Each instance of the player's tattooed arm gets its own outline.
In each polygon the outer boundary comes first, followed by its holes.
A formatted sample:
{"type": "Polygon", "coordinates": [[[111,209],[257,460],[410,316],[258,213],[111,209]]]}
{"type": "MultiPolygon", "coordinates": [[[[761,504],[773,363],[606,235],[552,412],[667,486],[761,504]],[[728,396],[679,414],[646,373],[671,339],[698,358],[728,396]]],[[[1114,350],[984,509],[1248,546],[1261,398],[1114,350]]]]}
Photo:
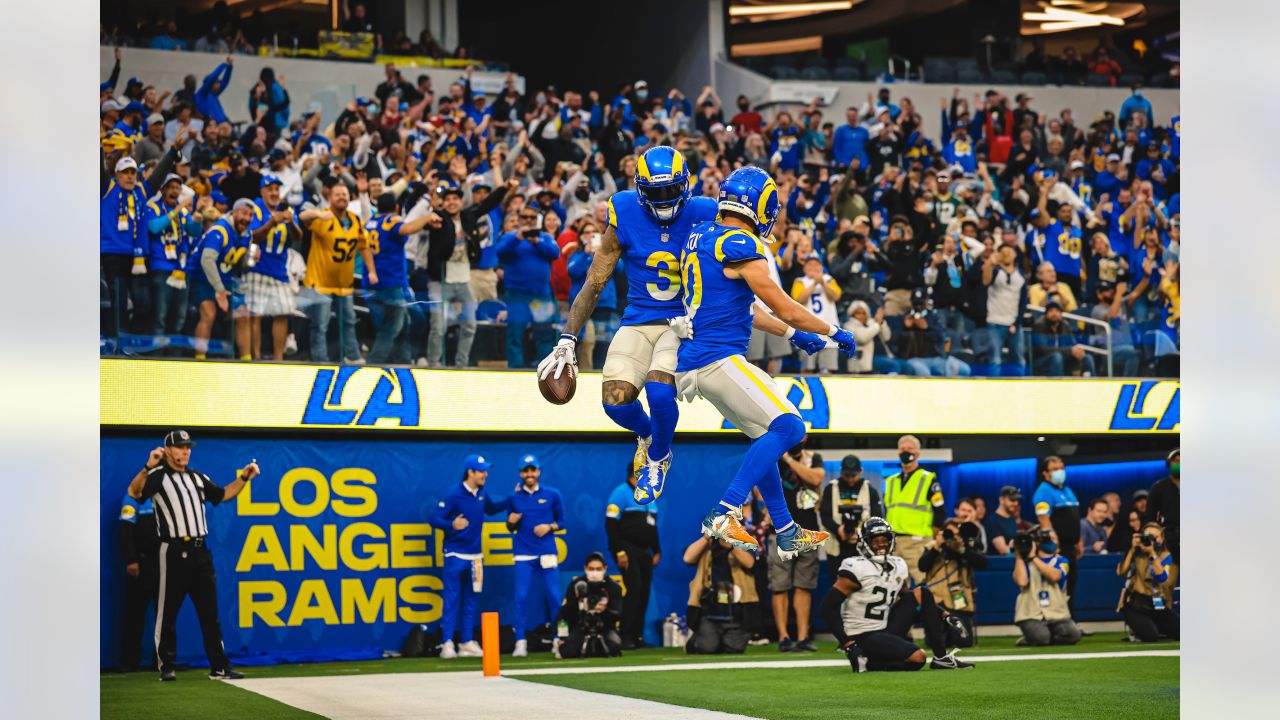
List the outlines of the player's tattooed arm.
{"type": "Polygon", "coordinates": [[[613,273],[622,252],[615,230],[610,224],[606,229],[603,235],[600,249],[596,252],[587,274],[584,284],[569,311],[567,320],[561,332],[577,337],[588,319],[594,311],[600,295],[613,273]]]}

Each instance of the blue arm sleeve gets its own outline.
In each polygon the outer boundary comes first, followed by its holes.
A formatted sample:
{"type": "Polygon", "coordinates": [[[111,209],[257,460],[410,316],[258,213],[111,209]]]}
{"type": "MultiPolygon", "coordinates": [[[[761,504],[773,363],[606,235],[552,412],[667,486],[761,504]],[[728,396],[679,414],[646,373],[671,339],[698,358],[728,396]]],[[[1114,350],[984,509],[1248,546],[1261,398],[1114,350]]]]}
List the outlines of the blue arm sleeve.
{"type": "Polygon", "coordinates": [[[557,492],[554,496],[552,510],[554,523],[559,527],[563,528],[564,522],[563,500],[561,495],[557,492]]]}
{"type": "Polygon", "coordinates": [[[147,230],[153,233],[160,233],[172,223],[167,214],[162,213],[154,216],[146,221],[147,230]]]}
{"type": "Polygon", "coordinates": [[[198,237],[203,229],[203,224],[199,218],[192,214],[188,219],[185,225],[185,229],[188,234],[193,237],[198,237]]]}
{"type": "Polygon", "coordinates": [[[951,136],[954,129],[950,124],[949,111],[946,109],[941,109],[941,122],[942,132],[941,137],[945,143],[951,136]]]}
{"type": "Polygon", "coordinates": [[[229,65],[225,63],[219,65],[218,70],[222,70],[221,86],[217,94],[219,95],[227,89],[231,79],[233,68],[229,65]]]}
{"type": "Polygon", "coordinates": [[[452,526],[452,515],[454,515],[451,500],[448,498],[440,501],[434,514],[431,516],[430,521],[434,527],[447,535],[452,535],[455,531],[452,526]]]}
{"type": "Polygon", "coordinates": [[[219,64],[215,69],[204,78],[198,91],[200,93],[208,92],[214,81],[219,80],[219,76],[225,64],[219,64]]]}
{"type": "Polygon", "coordinates": [[[560,253],[559,247],[549,234],[544,233],[540,236],[540,240],[535,244],[535,250],[547,259],[553,261],[559,257],[560,253]]]}
{"type": "Polygon", "coordinates": [[[585,277],[592,261],[593,257],[587,253],[579,251],[571,256],[567,264],[567,270],[570,277],[575,280],[581,280],[585,277]]]}
{"type": "Polygon", "coordinates": [[[799,189],[794,189],[787,200],[787,213],[788,217],[796,217],[799,213],[797,208],[796,201],[800,193],[799,189]]]}

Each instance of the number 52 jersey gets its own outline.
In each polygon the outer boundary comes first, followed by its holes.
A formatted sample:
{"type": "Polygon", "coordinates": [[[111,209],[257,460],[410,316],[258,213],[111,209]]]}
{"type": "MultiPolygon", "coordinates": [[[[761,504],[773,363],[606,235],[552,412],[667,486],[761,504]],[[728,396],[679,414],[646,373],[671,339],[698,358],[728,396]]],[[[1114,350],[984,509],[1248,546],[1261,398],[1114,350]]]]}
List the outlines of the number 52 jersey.
{"type": "Polygon", "coordinates": [[[890,611],[909,575],[905,561],[897,556],[889,556],[890,564],[887,569],[862,556],[852,556],[844,560],[839,567],[839,574],[851,574],[862,587],[849,595],[842,608],[842,619],[845,632],[851,636],[885,629],[890,611]]]}
{"type": "Polygon", "coordinates": [[[623,191],[614,194],[608,202],[608,224],[614,228],[623,252],[623,260],[628,284],[627,303],[621,325],[635,325],[661,322],[686,314],[680,298],[682,281],[680,254],[691,228],[698,223],[714,220],[718,211],[716,199],[704,197],[691,197],[677,218],[668,226],[661,225],[644,210],[635,191],[623,191]]]}

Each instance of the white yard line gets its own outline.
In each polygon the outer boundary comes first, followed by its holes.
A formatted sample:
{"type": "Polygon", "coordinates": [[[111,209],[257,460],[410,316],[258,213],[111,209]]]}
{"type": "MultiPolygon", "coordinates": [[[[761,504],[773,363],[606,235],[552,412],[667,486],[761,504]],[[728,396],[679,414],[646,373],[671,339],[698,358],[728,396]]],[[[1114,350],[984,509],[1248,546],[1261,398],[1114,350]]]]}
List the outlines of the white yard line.
{"type": "MultiPolygon", "coordinates": [[[[687,663],[667,665],[653,665],[601,667],[530,669],[522,668],[503,671],[504,676],[568,675],[625,672],[638,672],[704,670],[803,668],[848,666],[848,662],[842,659],[791,660],[687,663]]],[[[1087,653],[1053,653],[985,656],[967,656],[961,653],[960,658],[977,664],[991,662],[1049,660],[1065,660],[1137,657],[1175,657],[1180,655],[1180,650],[1147,650],[1087,653]]]]}
{"type": "Polygon", "coordinates": [[[649,720],[660,716],[663,720],[754,720],[748,716],[732,714],[527,682],[508,678],[485,678],[477,671],[465,672],[380,674],[375,675],[248,679],[229,683],[281,702],[335,720],[445,720],[518,717],[522,720],[597,720],[601,718],[649,720]]]}

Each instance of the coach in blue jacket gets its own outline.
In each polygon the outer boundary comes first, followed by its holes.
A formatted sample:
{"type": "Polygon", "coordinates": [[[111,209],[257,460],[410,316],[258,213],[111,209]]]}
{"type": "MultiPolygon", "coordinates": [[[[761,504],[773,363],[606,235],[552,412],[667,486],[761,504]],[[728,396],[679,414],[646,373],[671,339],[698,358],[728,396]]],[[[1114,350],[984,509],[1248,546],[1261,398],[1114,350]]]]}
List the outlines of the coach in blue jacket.
{"type": "Polygon", "coordinates": [[[481,454],[466,457],[463,481],[439,503],[430,523],[445,534],[444,542],[442,640],[440,657],[447,659],[482,656],[482,649],[474,640],[477,596],[482,591],[483,577],[482,531],[485,516],[499,513],[506,507],[506,501],[495,501],[486,494],[484,488],[490,465],[481,454]],[[462,614],[459,646],[455,649],[453,641],[460,598],[462,614]]]}
{"type": "Polygon", "coordinates": [[[556,489],[540,486],[540,463],[536,455],[528,454],[520,459],[521,482],[506,503],[509,513],[507,524],[515,534],[513,547],[515,568],[515,604],[512,622],[516,643],[513,655],[517,657],[528,656],[525,637],[527,601],[532,584],[540,592],[545,602],[545,613],[542,601],[535,599],[539,619],[552,620],[560,603],[560,588],[558,572],[558,553],[554,535],[562,526],[564,518],[562,498],[556,489]]]}

